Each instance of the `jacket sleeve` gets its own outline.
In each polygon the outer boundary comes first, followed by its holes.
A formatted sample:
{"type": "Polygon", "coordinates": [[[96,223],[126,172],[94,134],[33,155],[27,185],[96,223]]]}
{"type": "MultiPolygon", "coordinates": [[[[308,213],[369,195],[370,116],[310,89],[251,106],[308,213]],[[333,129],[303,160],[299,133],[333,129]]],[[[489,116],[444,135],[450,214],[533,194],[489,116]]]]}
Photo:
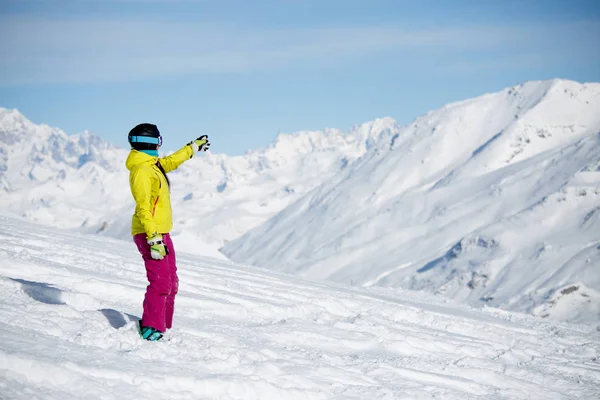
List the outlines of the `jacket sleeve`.
{"type": "Polygon", "coordinates": [[[156,232],[156,226],[153,215],[155,203],[158,199],[152,199],[152,172],[150,168],[136,168],[130,172],[130,185],[133,197],[136,203],[135,212],[145,230],[147,236],[149,237],[156,232]]]}
{"type": "Polygon", "coordinates": [[[184,162],[192,158],[193,154],[193,148],[189,145],[184,146],[184,147],[170,155],[165,157],[159,158],[160,164],[166,173],[174,170],[180,166],[184,162]]]}

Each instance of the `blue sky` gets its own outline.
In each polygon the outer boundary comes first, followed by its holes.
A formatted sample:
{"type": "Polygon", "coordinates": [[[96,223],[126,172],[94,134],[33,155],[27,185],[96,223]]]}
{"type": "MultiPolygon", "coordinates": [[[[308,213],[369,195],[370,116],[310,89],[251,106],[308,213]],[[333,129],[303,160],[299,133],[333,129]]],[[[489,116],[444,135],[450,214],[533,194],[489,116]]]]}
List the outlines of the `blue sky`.
{"type": "Polygon", "coordinates": [[[163,134],[166,149],[174,149],[203,133],[210,135],[213,152],[235,155],[269,144],[278,133],[335,128],[345,129],[379,117],[391,116],[403,124],[447,103],[495,91],[524,81],[562,78],[580,81],[600,81],[600,1],[508,0],[399,1],[385,0],[168,0],[63,0],[1,1],[0,13],[0,107],[17,108],[32,121],[58,127],[71,134],[89,130],[122,147],[127,147],[126,134],[137,122],[155,122],[163,134]]]}

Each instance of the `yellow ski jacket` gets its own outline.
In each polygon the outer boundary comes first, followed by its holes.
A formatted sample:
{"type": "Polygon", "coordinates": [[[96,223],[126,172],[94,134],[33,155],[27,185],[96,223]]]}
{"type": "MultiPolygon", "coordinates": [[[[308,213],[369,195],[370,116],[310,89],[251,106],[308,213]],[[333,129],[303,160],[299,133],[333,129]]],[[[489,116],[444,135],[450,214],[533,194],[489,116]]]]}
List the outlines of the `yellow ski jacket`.
{"type": "Polygon", "coordinates": [[[172,213],[169,188],[165,175],[161,172],[157,165],[159,162],[166,173],[176,169],[184,162],[193,157],[193,150],[191,146],[187,145],[171,155],[162,158],[154,157],[140,151],[132,149],[128,156],[125,164],[130,173],[130,188],[136,204],[132,220],[132,235],[144,233],[149,237],[154,233],[168,234],[172,228],[172,213]]]}

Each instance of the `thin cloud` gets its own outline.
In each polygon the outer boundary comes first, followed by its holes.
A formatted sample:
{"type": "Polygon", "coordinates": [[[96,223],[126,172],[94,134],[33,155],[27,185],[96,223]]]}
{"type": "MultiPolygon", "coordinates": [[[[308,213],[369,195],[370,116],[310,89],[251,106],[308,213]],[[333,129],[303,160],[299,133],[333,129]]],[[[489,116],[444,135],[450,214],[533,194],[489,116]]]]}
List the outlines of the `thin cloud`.
{"type": "MultiPolygon", "coordinates": [[[[150,20],[46,18],[23,16],[0,16],[0,34],[5,39],[0,42],[0,85],[11,85],[59,82],[91,82],[124,81],[185,74],[211,74],[280,68],[299,63],[308,63],[313,66],[343,64],[349,61],[379,54],[397,54],[403,52],[419,57],[427,53],[437,55],[441,64],[448,55],[448,69],[478,66],[477,60],[472,63],[465,61],[480,53],[501,52],[505,58],[507,52],[544,54],[549,43],[554,43],[553,54],[569,50],[569,36],[577,39],[586,38],[584,43],[580,40],[574,46],[581,49],[582,56],[594,59],[593,48],[600,48],[600,25],[598,21],[544,25],[448,28],[424,31],[408,31],[398,27],[360,27],[302,28],[274,30],[244,30],[232,25],[150,20]],[[563,40],[564,44],[556,46],[557,40],[563,40]]],[[[544,56],[528,57],[529,62],[543,62],[544,56]]],[[[480,64],[493,63],[488,53],[480,64]]]]}

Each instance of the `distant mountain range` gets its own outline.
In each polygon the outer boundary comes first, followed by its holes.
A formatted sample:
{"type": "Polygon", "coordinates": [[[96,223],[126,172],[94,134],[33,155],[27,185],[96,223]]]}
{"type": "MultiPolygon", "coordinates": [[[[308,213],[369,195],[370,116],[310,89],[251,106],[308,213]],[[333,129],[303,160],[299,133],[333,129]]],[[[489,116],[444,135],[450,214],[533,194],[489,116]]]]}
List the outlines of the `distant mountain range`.
{"type": "MultiPolygon", "coordinates": [[[[423,116],[404,128],[388,117],[357,126],[349,132],[330,130],[279,135],[271,145],[236,157],[207,153],[193,159],[171,174],[175,226],[173,234],[179,250],[221,257],[220,249],[233,260],[319,279],[327,279],[352,285],[401,287],[443,294],[458,301],[515,310],[573,322],[594,322],[600,319],[600,85],[560,80],[527,83],[447,106],[423,116]]],[[[2,209],[45,224],[128,239],[133,206],[124,161],[128,150],[117,148],[88,132],[70,137],[59,129],[33,124],[16,110],[0,109],[0,205],[2,209]]]]}
{"type": "MultiPolygon", "coordinates": [[[[280,134],[271,145],[236,157],[207,153],[191,160],[170,174],[175,224],[174,236],[181,250],[222,257],[218,250],[222,245],[265,221],[307,192],[333,176],[361,156],[386,132],[400,128],[393,119],[381,119],[355,127],[349,134],[334,130],[280,134]]],[[[0,204],[3,209],[45,224],[128,239],[133,207],[124,160],[129,150],[118,148],[88,132],[70,136],[59,129],[32,123],[16,110],[0,109],[0,189],[2,193],[0,204]]]]}

